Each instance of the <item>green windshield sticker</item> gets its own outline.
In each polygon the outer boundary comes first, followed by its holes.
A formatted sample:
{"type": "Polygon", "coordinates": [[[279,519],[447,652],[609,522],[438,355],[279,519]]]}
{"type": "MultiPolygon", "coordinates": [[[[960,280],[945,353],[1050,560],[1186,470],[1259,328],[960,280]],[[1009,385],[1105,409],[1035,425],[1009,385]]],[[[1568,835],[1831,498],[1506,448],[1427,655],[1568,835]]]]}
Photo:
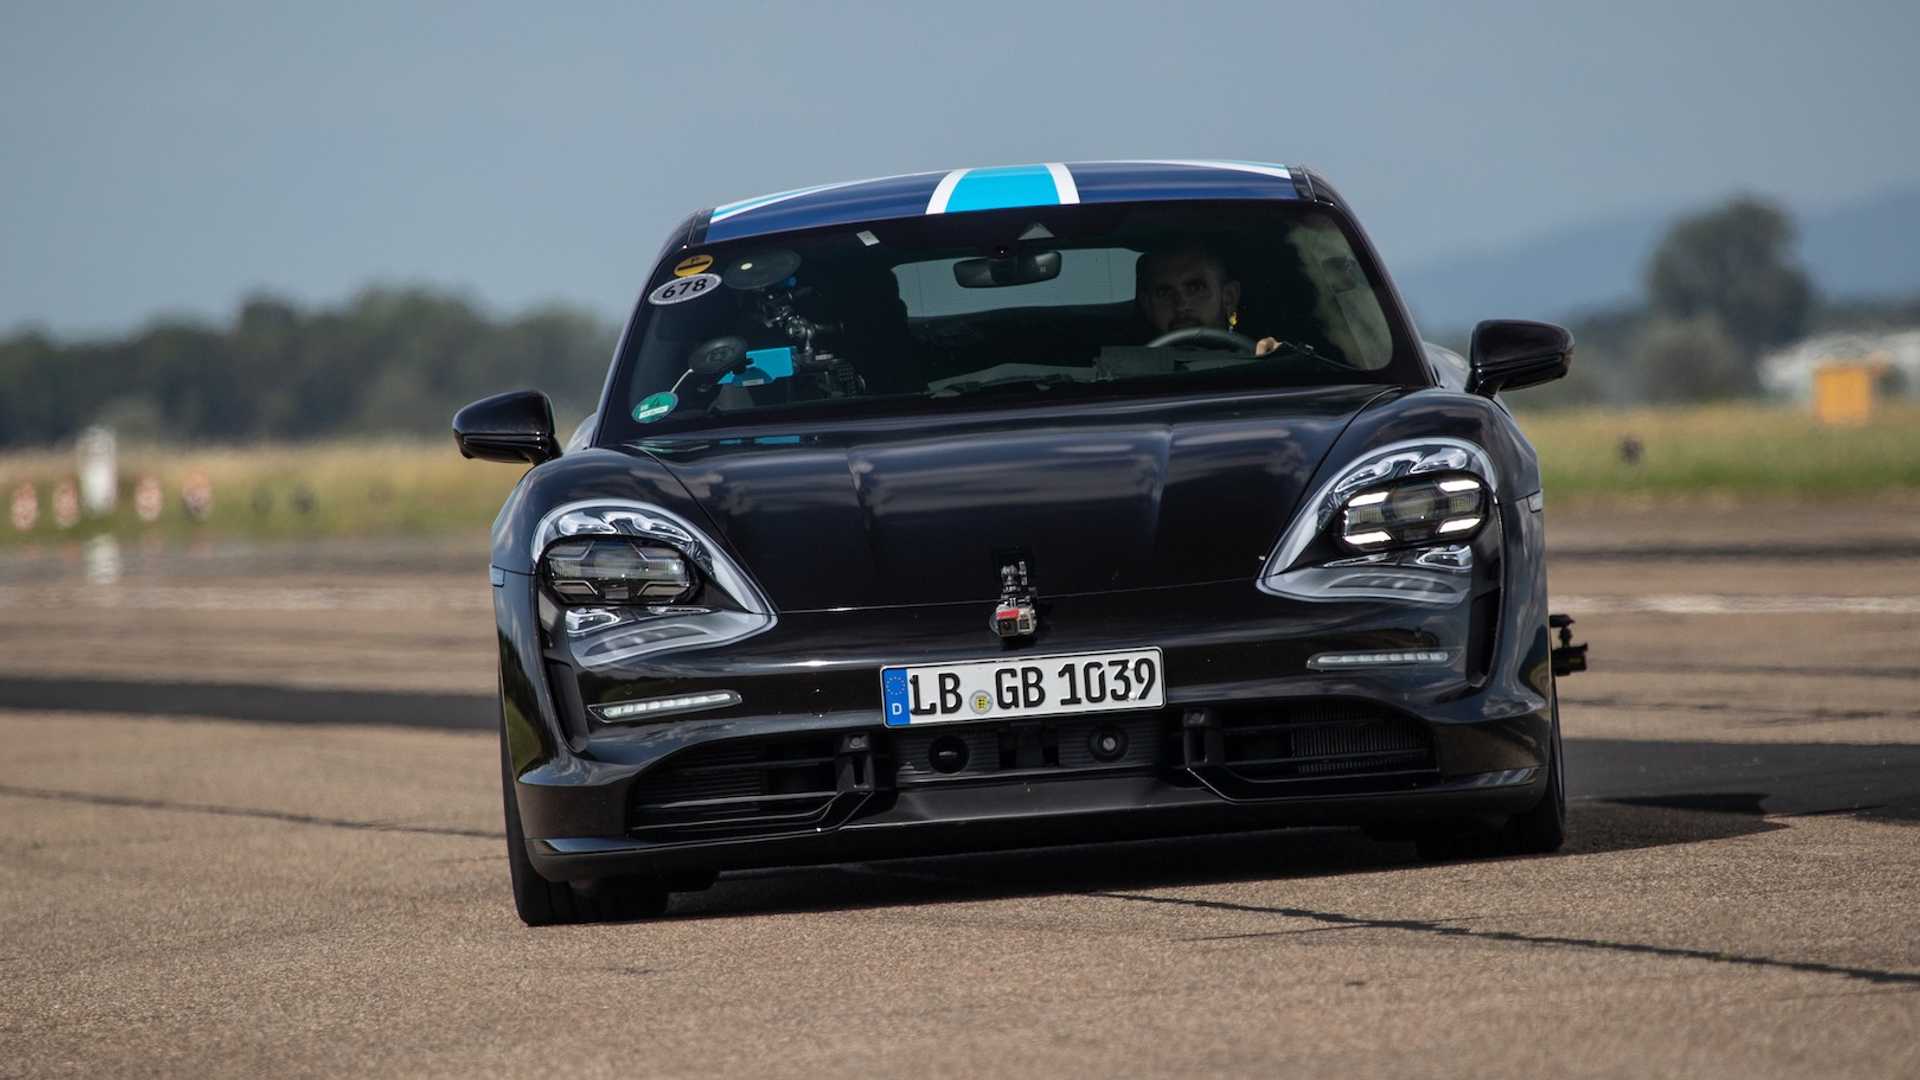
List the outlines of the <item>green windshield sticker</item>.
{"type": "Polygon", "coordinates": [[[665,417],[676,407],[678,399],[674,393],[662,391],[647,397],[633,409],[633,418],[640,423],[650,423],[665,417]]]}

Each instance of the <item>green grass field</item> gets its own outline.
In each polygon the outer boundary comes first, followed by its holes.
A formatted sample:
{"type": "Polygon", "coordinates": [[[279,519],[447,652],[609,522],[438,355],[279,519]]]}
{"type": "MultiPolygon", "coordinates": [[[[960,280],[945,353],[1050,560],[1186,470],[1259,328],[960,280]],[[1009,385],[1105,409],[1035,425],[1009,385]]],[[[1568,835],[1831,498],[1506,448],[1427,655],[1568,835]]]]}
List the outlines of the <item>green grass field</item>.
{"type": "Polygon", "coordinates": [[[60,531],[53,520],[50,492],[56,483],[77,473],[73,453],[37,453],[0,456],[0,510],[8,510],[16,488],[23,482],[33,482],[39,497],[39,519],[33,531],[24,534],[0,517],[0,544],[42,541],[61,535],[84,537],[108,531],[124,536],[233,536],[265,539],[373,535],[402,535],[485,530],[524,468],[462,459],[449,439],[443,441],[349,442],[206,449],[122,447],[119,457],[121,481],[115,513],[60,531]],[[159,479],[165,496],[162,514],[154,524],[141,522],[133,509],[132,486],[148,474],[159,479]],[[181,496],[183,482],[196,473],[205,477],[213,492],[213,508],[202,522],[188,517],[181,496]]]}
{"type": "MultiPolygon", "coordinates": [[[[0,516],[0,546],[112,533],[123,536],[283,538],[410,535],[483,530],[523,470],[517,466],[462,460],[447,439],[428,442],[347,442],[231,448],[121,448],[121,492],[116,513],[62,530],[52,521],[51,489],[77,471],[71,451],[0,454],[0,508],[7,508],[20,485],[33,485],[39,504],[38,523],[25,533],[0,516]],[[166,498],[160,520],[143,524],[133,512],[132,485],[147,474],[159,478],[166,498]],[[190,519],[181,504],[181,484],[196,472],[206,477],[214,492],[214,507],[204,522],[190,519]]],[[[1548,494],[1559,506],[1658,501],[1841,501],[1882,493],[1920,491],[1920,406],[1885,407],[1866,427],[1823,428],[1804,411],[1751,404],[1699,408],[1521,414],[1521,425],[1540,451],[1548,494]],[[1630,437],[1642,446],[1638,463],[1624,461],[1620,444],[1630,437]]]]}
{"type": "Polygon", "coordinates": [[[1816,422],[1807,410],[1751,405],[1722,405],[1681,409],[1602,410],[1519,415],[1521,426],[1540,453],[1547,495],[1560,504],[1681,499],[1828,501],[1855,499],[1885,492],[1920,490],[1920,406],[1883,407],[1869,424],[1858,427],[1827,427],[1816,422]],[[1640,461],[1629,464],[1620,447],[1629,436],[1641,444],[1640,461]]]}

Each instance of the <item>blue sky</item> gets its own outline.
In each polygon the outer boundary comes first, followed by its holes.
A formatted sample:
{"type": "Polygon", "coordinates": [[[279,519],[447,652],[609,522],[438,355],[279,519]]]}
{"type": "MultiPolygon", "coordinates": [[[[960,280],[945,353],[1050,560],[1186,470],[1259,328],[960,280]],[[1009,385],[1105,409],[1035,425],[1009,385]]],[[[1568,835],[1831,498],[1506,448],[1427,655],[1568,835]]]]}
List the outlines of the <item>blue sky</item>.
{"type": "Polygon", "coordinates": [[[164,311],[224,319],[244,292],[267,288],[309,303],[338,300],[369,281],[423,281],[462,290],[500,312],[558,299],[617,316],[628,306],[665,231],[688,210],[759,192],[846,178],[968,165],[1123,157],[1224,157],[1314,163],[1339,183],[1395,268],[1508,246],[1558,227],[1750,189],[1813,207],[1920,180],[1920,5],[1912,3],[1310,4],[783,4],[58,4],[0,1],[0,330],[32,322],[67,336],[123,330],[164,311]]]}

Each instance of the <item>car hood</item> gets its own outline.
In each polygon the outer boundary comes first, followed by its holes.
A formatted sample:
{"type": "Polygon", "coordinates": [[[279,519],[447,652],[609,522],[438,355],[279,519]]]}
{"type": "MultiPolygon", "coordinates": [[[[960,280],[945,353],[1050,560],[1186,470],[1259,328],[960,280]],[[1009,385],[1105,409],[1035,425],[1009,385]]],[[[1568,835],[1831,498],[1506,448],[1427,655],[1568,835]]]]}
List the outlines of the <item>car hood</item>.
{"type": "Polygon", "coordinates": [[[1078,402],[1057,406],[755,428],[736,437],[678,437],[649,440],[634,447],[672,471],[779,608],[786,611],[991,601],[1000,597],[999,565],[1010,552],[1026,557],[1040,597],[1253,578],[1327,452],[1354,416],[1384,388],[1351,386],[1149,401],[1078,402]]]}

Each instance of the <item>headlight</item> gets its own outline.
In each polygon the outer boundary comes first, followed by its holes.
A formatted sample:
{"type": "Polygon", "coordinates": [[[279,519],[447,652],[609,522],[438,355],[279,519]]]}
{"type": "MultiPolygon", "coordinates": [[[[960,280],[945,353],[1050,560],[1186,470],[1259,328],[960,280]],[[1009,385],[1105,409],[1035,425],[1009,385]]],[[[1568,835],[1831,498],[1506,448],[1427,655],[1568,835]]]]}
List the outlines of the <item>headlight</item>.
{"type": "Polygon", "coordinates": [[[550,545],[541,564],[542,572],[557,594],[570,600],[611,603],[648,602],[669,603],[686,598],[697,582],[689,559],[681,552],[661,544],[619,538],[567,539],[550,545]]]}
{"type": "Polygon", "coordinates": [[[1485,486],[1474,476],[1456,475],[1438,478],[1411,478],[1392,485],[1367,489],[1349,496],[1342,512],[1341,542],[1357,551],[1376,551],[1392,546],[1404,546],[1433,541],[1457,541],[1474,533],[1485,517],[1485,486]]]}
{"type": "Polygon", "coordinates": [[[1272,594],[1311,600],[1385,599],[1428,604],[1454,604],[1468,596],[1473,561],[1471,541],[1494,510],[1497,479],[1485,451],[1473,444],[1453,438],[1433,437],[1379,447],[1346,466],[1313,493],[1275,547],[1262,572],[1259,588],[1272,594]]]}
{"type": "Polygon", "coordinates": [[[537,567],[562,538],[597,539],[601,537],[627,538],[649,550],[658,549],[679,553],[689,564],[693,582],[705,581],[725,593],[742,611],[771,615],[774,609],[748,575],[689,521],[663,508],[641,503],[612,500],[595,500],[564,504],[546,513],[533,533],[531,556],[537,567]]]}
{"type": "Polygon", "coordinates": [[[773,608],[750,578],[691,522],[658,507],[632,502],[596,501],[567,504],[548,513],[536,528],[533,547],[538,572],[560,610],[547,617],[555,645],[564,645],[577,667],[598,670],[658,653],[726,644],[764,631],[775,624],[773,608]]]}

